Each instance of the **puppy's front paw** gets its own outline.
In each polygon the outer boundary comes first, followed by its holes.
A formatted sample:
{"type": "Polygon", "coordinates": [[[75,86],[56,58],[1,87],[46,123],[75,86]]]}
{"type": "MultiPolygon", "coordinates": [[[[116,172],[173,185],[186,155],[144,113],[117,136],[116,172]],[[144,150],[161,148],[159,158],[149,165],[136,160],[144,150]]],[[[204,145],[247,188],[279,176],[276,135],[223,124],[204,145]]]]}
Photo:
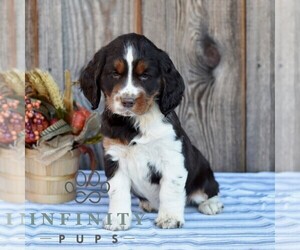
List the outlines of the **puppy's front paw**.
{"type": "Polygon", "coordinates": [[[200,204],[199,203],[198,210],[202,213],[208,215],[212,215],[220,213],[223,209],[224,207],[218,196],[215,196],[205,201],[200,204]]]}
{"type": "Polygon", "coordinates": [[[108,230],[115,231],[122,230],[126,230],[130,228],[132,215],[131,214],[131,213],[118,214],[112,213],[108,213],[108,215],[106,215],[103,221],[103,227],[108,230]]]}
{"type": "Polygon", "coordinates": [[[157,226],[163,229],[181,228],[182,227],[184,223],[184,219],[179,216],[171,215],[170,213],[170,215],[166,213],[160,213],[155,221],[156,226],[157,226]]]}

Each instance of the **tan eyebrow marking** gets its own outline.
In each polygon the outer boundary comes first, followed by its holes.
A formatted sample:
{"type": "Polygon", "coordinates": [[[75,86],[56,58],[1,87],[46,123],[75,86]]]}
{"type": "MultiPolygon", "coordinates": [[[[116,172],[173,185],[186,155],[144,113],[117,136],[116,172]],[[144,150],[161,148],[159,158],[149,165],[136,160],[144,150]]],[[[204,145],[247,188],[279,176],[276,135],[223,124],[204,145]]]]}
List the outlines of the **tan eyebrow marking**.
{"type": "Polygon", "coordinates": [[[116,73],[123,74],[125,70],[125,65],[123,60],[122,59],[118,59],[114,61],[114,64],[115,70],[118,72],[116,73]]]}
{"type": "Polygon", "coordinates": [[[140,60],[137,64],[135,68],[135,70],[136,74],[140,75],[144,73],[144,72],[147,68],[147,66],[148,66],[146,62],[142,60],[140,60]]]}

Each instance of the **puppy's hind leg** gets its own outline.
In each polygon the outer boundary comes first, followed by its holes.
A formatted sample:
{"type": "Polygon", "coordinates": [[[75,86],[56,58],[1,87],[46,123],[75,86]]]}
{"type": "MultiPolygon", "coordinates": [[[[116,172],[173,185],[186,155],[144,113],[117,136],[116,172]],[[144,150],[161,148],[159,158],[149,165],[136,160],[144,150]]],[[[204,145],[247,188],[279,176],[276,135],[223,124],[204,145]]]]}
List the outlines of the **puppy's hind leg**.
{"type": "Polygon", "coordinates": [[[223,204],[220,200],[218,195],[215,196],[210,198],[203,202],[199,204],[198,209],[201,213],[208,215],[214,215],[219,213],[222,212],[223,208],[224,208],[223,204]]]}
{"type": "Polygon", "coordinates": [[[221,201],[220,200],[218,195],[213,196],[213,197],[210,198],[209,199],[207,194],[200,190],[198,190],[190,195],[188,199],[189,202],[192,203],[197,204],[199,212],[200,212],[207,215],[214,215],[220,213],[223,209],[224,207],[221,201]]]}
{"type": "Polygon", "coordinates": [[[152,205],[151,204],[148,200],[140,199],[140,201],[139,205],[141,209],[143,209],[144,212],[149,212],[147,213],[156,212],[159,210],[152,205]]]}

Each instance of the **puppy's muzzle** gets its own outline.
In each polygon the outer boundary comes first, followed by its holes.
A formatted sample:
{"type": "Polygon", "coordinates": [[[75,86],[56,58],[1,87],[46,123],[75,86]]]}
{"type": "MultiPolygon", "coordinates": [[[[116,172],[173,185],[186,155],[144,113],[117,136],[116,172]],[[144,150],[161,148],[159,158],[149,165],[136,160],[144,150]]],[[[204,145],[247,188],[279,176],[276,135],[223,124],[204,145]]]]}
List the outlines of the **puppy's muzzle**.
{"type": "Polygon", "coordinates": [[[136,99],[132,97],[121,97],[121,102],[123,106],[123,107],[128,108],[132,108],[134,105],[136,101],[136,99]]]}

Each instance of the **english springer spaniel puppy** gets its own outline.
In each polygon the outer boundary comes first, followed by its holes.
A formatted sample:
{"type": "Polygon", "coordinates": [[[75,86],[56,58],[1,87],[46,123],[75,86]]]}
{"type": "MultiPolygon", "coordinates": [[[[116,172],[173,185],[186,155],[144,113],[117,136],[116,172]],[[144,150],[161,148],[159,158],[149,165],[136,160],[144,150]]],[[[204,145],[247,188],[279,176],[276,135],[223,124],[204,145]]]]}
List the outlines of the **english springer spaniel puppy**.
{"type": "Polygon", "coordinates": [[[110,187],[108,194],[110,199],[109,210],[109,223],[104,219],[104,228],[111,230],[124,230],[130,227],[132,215],[131,206],[131,192],[139,198],[141,208],[147,212],[158,211],[158,215],[155,223],[159,228],[178,228],[184,225],[184,210],[185,204],[190,203],[196,204],[200,212],[209,215],[217,214],[222,210],[223,206],[218,197],[219,187],[208,162],[191,142],[181,125],[179,120],[174,110],[179,104],[183,96],[185,86],[181,76],[166,53],[158,48],[144,36],[131,33],[120,36],[98,51],[93,58],[83,70],[79,79],[82,91],[91,104],[94,110],[98,107],[102,91],[105,98],[105,109],[102,115],[102,121],[101,130],[104,137],[103,142],[105,171],[110,187]],[[121,221],[119,213],[126,213],[125,223],[121,221]]]}

